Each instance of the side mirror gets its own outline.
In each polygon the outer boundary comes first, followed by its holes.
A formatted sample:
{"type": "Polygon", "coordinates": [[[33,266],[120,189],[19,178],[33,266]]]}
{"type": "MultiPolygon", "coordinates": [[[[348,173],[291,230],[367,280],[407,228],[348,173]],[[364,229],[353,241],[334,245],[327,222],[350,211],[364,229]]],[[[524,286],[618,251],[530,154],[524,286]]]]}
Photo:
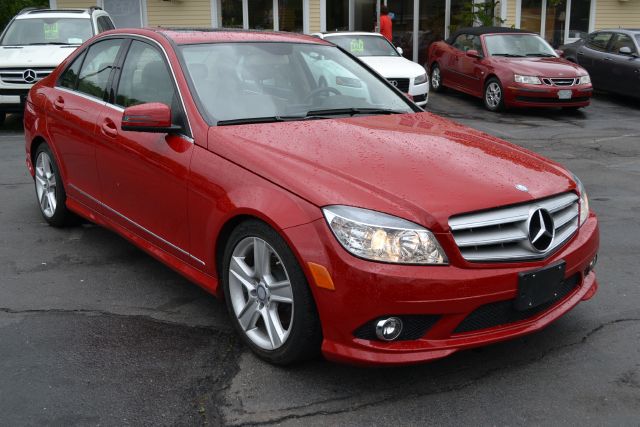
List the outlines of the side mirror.
{"type": "Polygon", "coordinates": [[[466,51],[466,56],[477,59],[481,58],[477,50],[473,49],[471,49],[466,51]]]}
{"type": "Polygon", "coordinates": [[[121,125],[123,131],[147,132],[158,133],[172,133],[181,130],[180,126],[173,125],[171,121],[171,111],[169,107],[162,103],[154,103],[156,102],[137,105],[129,107],[124,110],[121,125]]]}
{"type": "Polygon", "coordinates": [[[556,49],[554,50],[556,54],[560,57],[564,57],[564,51],[559,49],[556,49]]]}
{"type": "Polygon", "coordinates": [[[400,47],[396,47],[396,49],[399,55],[400,54],[402,57],[403,53],[403,49],[400,47]]]}
{"type": "Polygon", "coordinates": [[[632,53],[631,49],[627,46],[624,46],[619,49],[619,53],[625,55],[632,55],[632,53]]]}

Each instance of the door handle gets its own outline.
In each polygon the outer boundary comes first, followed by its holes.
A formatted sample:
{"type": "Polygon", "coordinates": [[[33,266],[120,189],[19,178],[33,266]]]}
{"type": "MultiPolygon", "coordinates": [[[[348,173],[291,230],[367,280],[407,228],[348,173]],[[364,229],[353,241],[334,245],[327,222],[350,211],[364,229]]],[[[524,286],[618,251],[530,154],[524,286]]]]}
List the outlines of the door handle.
{"type": "Polygon", "coordinates": [[[60,96],[58,96],[55,100],[53,104],[55,109],[60,110],[60,111],[64,109],[64,99],[60,96]]]}
{"type": "Polygon", "coordinates": [[[584,55],[584,52],[582,51],[578,51],[578,55],[584,55]]]}
{"type": "Polygon", "coordinates": [[[605,57],[604,60],[606,61],[610,61],[613,60],[609,57],[605,57]]]}
{"type": "Polygon", "coordinates": [[[107,136],[112,138],[117,137],[118,133],[116,125],[111,119],[107,118],[102,122],[101,129],[103,133],[107,136]]]}

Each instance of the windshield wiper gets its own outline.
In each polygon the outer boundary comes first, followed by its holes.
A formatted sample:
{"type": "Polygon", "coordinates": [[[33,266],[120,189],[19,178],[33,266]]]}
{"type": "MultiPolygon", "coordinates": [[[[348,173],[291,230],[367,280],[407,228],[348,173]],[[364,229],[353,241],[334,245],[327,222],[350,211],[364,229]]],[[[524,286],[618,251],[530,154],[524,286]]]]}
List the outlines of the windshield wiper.
{"type": "Polygon", "coordinates": [[[537,57],[555,57],[555,55],[547,53],[527,53],[526,56],[537,57]]]}
{"type": "Polygon", "coordinates": [[[496,56],[513,57],[524,57],[524,55],[517,54],[505,53],[493,53],[492,56],[496,56]]]}
{"type": "Polygon", "coordinates": [[[268,123],[279,122],[295,121],[304,120],[311,120],[328,118],[329,117],[319,116],[295,115],[284,115],[286,116],[277,115],[275,116],[258,117],[248,118],[241,118],[237,119],[221,120],[216,123],[218,127],[219,126],[246,124],[268,123]]]}
{"type": "Polygon", "coordinates": [[[347,115],[353,116],[357,114],[372,114],[370,115],[379,114],[404,114],[408,112],[397,110],[377,108],[337,108],[333,109],[309,110],[306,115],[308,117],[324,116],[347,115]]]}

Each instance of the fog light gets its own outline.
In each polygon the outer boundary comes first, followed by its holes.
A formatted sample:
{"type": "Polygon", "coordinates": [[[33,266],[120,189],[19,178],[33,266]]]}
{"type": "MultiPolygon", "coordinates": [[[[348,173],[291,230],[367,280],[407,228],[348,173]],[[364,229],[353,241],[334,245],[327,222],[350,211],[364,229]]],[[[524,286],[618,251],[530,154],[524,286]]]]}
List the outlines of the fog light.
{"type": "Polygon", "coordinates": [[[584,272],[584,276],[586,276],[594,269],[597,262],[597,253],[592,260],[590,262],[584,272]]]}
{"type": "Polygon", "coordinates": [[[381,340],[388,341],[392,341],[398,338],[402,331],[402,327],[403,327],[401,319],[394,317],[389,317],[391,318],[380,320],[376,325],[376,336],[381,340]]]}

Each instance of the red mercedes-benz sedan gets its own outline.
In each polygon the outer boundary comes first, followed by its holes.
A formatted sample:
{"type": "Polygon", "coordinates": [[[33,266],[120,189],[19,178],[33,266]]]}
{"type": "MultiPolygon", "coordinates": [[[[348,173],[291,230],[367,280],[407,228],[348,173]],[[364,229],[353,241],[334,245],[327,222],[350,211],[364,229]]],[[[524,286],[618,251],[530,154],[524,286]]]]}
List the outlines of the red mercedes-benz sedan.
{"type": "Polygon", "coordinates": [[[106,32],[90,40],[30,91],[25,113],[26,163],[34,179],[39,209],[51,226],[64,226],[74,214],[112,229],[208,291],[225,299],[233,324],[247,345],[264,359],[284,365],[322,352],[328,359],[361,364],[405,364],[440,358],[457,351],[538,331],[596,292],[595,262],[599,243],[598,225],[580,181],[561,166],[521,148],[421,110],[375,72],[338,47],[316,38],[280,33],[132,29],[106,32]],[[323,85],[314,80],[314,67],[328,67],[339,76],[323,85]]]}
{"type": "Polygon", "coordinates": [[[458,30],[446,41],[437,42],[430,45],[428,59],[432,88],[435,92],[442,91],[445,87],[457,90],[483,99],[485,107],[491,111],[498,111],[505,108],[528,107],[562,107],[566,109],[577,109],[589,105],[592,94],[592,87],[589,74],[584,68],[559,56],[546,41],[538,35],[514,29],[498,27],[475,27],[458,30]]]}

